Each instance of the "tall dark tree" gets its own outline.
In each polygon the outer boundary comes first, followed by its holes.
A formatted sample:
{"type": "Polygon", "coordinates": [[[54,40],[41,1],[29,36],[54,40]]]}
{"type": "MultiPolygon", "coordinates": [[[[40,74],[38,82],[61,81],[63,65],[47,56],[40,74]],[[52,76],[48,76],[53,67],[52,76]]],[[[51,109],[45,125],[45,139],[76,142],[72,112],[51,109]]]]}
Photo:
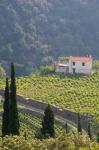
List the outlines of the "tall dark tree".
{"type": "Polygon", "coordinates": [[[67,121],[65,125],[66,134],[70,133],[69,132],[67,121]]]}
{"type": "Polygon", "coordinates": [[[8,105],[10,105],[9,92],[9,85],[8,78],[6,78],[6,83],[5,92],[4,97],[5,95],[4,99],[3,108],[4,110],[2,120],[2,134],[3,138],[5,135],[9,135],[10,134],[9,125],[9,110],[10,106],[8,105]]]}
{"type": "Polygon", "coordinates": [[[97,133],[97,143],[99,143],[99,133],[97,133]]]}
{"type": "Polygon", "coordinates": [[[10,93],[10,102],[11,100],[10,105],[10,133],[13,135],[19,135],[19,124],[18,111],[16,97],[16,90],[15,75],[15,70],[14,65],[15,64],[11,63],[11,78],[10,93]]]}
{"type": "Polygon", "coordinates": [[[49,135],[47,136],[54,137],[55,136],[54,123],[54,115],[50,105],[49,104],[45,110],[43,119],[42,124],[42,133],[44,136],[49,135]]]}
{"type": "Polygon", "coordinates": [[[82,132],[81,119],[81,117],[79,113],[78,114],[78,128],[77,129],[79,133],[82,132]]]}
{"type": "Polygon", "coordinates": [[[92,138],[90,125],[90,121],[88,124],[88,135],[91,140],[92,138]]]}

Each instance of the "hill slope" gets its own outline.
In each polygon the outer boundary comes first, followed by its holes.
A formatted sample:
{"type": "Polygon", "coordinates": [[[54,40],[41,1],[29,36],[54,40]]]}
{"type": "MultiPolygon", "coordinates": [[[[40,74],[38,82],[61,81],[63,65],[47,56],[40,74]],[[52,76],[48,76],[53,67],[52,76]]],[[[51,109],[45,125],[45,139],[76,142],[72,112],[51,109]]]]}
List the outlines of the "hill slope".
{"type": "MultiPolygon", "coordinates": [[[[34,74],[30,76],[17,78],[17,93],[26,97],[31,98],[38,100],[42,100],[42,101],[50,104],[55,105],[61,108],[65,108],[71,110],[71,111],[80,112],[86,114],[86,113],[97,118],[98,123],[99,121],[99,75],[95,75],[79,77],[70,77],[68,76],[64,77],[60,77],[56,75],[42,76],[36,75],[34,74]]],[[[4,81],[2,80],[0,80],[0,88],[3,88],[4,86],[4,81]]]]}
{"type": "Polygon", "coordinates": [[[91,54],[95,57],[99,57],[99,44],[98,40],[99,34],[99,21],[98,17],[99,13],[99,0],[60,0],[27,0],[29,1],[23,0],[1,0],[0,3],[0,60],[4,65],[7,69],[7,64],[12,61],[16,62],[18,70],[18,74],[22,73],[28,73],[38,68],[42,63],[45,57],[50,56],[58,57],[60,55],[82,55],[91,54]]]}

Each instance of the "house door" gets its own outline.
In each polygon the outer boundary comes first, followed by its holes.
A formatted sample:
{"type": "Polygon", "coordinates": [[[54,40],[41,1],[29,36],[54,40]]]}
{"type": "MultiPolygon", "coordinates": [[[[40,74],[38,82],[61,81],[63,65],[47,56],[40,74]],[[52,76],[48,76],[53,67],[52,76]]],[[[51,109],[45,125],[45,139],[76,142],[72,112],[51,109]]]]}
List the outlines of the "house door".
{"type": "Polygon", "coordinates": [[[73,69],[73,74],[77,73],[76,72],[76,69],[74,67],[73,69]]]}

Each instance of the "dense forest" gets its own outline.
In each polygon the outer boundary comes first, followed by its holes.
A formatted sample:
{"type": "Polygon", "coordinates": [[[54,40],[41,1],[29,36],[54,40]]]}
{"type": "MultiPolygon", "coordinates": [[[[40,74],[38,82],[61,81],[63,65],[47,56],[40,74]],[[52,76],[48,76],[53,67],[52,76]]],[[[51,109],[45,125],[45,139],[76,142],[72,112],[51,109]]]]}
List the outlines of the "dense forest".
{"type": "Polygon", "coordinates": [[[24,73],[29,73],[35,70],[39,69],[40,66],[47,61],[52,59],[53,57],[56,58],[61,55],[62,56],[67,55],[65,56],[72,55],[87,55],[91,54],[95,58],[99,58],[99,21],[98,17],[99,13],[99,1],[97,0],[53,0],[20,0],[1,0],[0,3],[0,61],[7,70],[10,61],[16,62],[17,74],[24,73]]]}

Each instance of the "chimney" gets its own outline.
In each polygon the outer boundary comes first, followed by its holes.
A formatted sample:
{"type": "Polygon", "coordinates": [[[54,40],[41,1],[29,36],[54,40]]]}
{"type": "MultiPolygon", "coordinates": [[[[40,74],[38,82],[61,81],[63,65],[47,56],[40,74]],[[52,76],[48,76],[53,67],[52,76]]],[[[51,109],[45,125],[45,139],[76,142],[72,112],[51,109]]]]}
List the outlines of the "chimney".
{"type": "Polygon", "coordinates": [[[90,54],[89,58],[92,59],[92,56],[90,54]]]}

